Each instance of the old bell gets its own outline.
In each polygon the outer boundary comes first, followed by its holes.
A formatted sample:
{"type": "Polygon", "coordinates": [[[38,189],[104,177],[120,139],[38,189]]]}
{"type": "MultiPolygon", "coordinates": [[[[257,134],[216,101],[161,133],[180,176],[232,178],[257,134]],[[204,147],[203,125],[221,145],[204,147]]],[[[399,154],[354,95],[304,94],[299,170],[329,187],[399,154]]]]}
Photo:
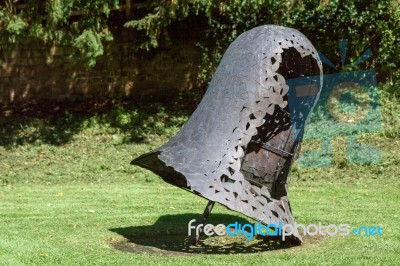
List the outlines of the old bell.
{"type": "MultiPolygon", "coordinates": [[[[206,217],[212,206],[216,201],[232,210],[242,213],[264,224],[294,224],[288,196],[288,175],[292,164],[299,154],[300,146],[306,120],[318,98],[322,85],[322,65],[315,49],[309,40],[297,30],[273,25],[268,25],[255,28],[240,35],[227,49],[217,69],[201,102],[188,121],[178,133],[164,145],[133,160],[132,163],[151,170],[167,182],[202,196],[210,201],[205,213],[206,217]]],[[[291,238],[301,243],[301,236],[295,229],[291,238]]]]}

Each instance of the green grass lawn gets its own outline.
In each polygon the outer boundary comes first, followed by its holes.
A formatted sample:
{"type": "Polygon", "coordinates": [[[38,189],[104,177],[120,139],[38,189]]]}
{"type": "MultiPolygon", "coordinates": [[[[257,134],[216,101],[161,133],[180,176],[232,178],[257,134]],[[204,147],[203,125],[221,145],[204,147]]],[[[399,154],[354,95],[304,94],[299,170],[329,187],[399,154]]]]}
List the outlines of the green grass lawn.
{"type": "MultiPolygon", "coordinates": [[[[331,168],[311,169],[295,164],[292,170],[289,190],[294,216],[299,224],[337,224],[346,223],[355,227],[377,225],[383,227],[383,236],[351,236],[306,237],[303,246],[290,248],[258,239],[248,242],[241,238],[214,237],[204,238],[198,248],[184,244],[189,220],[199,217],[207,203],[204,199],[165,183],[152,173],[129,164],[132,158],[162,144],[178,130],[187,117],[187,113],[172,114],[165,110],[145,114],[141,118],[134,109],[123,107],[117,110],[81,114],[77,111],[61,112],[57,117],[7,113],[1,117],[0,176],[0,261],[1,265],[44,264],[81,265],[170,264],[194,265],[225,264],[274,264],[309,265],[329,264],[344,265],[396,265],[400,260],[399,204],[400,200],[400,133],[399,120],[400,106],[394,97],[383,101],[382,108],[384,127],[380,132],[361,136],[360,140],[379,149],[382,157],[380,164],[366,165],[353,165],[346,162],[342,138],[335,139],[333,164],[331,168]]],[[[236,220],[245,221],[246,217],[218,205],[213,211],[209,221],[214,224],[231,222],[236,220]]],[[[312,143],[306,144],[304,149],[310,148],[312,143]]]]}
{"type": "MultiPolygon", "coordinates": [[[[321,182],[309,181],[293,183],[291,190],[294,213],[299,223],[347,223],[354,226],[367,225],[382,225],[385,234],[381,237],[364,236],[330,237],[316,240],[308,239],[304,246],[286,249],[278,249],[256,253],[257,249],[234,247],[230,244],[209,241],[203,246],[206,250],[218,246],[215,254],[184,256],[176,252],[169,256],[165,256],[168,250],[177,250],[172,245],[183,245],[189,219],[198,217],[206,202],[194,195],[157,181],[149,183],[125,182],[118,182],[114,184],[77,184],[40,185],[30,186],[25,184],[3,187],[0,196],[3,203],[0,210],[1,218],[0,260],[3,265],[36,264],[42,263],[72,265],[81,264],[126,264],[130,263],[157,264],[173,263],[188,264],[247,264],[256,263],[277,264],[320,264],[324,262],[331,264],[388,264],[395,265],[399,258],[400,250],[398,223],[399,217],[398,209],[400,182],[395,177],[380,181],[376,180],[350,183],[346,182],[321,182]],[[149,246],[140,254],[132,253],[135,244],[149,246]],[[225,255],[223,248],[227,249],[231,254],[225,255]],[[166,240],[164,248],[162,240],[166,240]]],[[[239,215],[219,206],[212,213],[216,218],[211,217],[209,222],[233,221],[239,215]]],[[[245,239],[236,239],[243,246],[245,239]]]]}

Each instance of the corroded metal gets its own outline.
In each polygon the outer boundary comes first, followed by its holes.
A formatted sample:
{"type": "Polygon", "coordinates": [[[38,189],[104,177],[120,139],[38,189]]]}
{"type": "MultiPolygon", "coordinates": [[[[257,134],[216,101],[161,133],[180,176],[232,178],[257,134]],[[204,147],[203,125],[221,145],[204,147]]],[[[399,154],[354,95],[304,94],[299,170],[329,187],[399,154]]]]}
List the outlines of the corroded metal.
{"type": "MultiPolygon", "coordinates": [[[[159,175],[167,182],[200,195],[208,200],[217,202],[266,224],[275,223],[294,224],[288,197],[288,175],[291,165],[298,155],[306,118],[317,100],[321,88],[322,66],[316,51],[308,39],[296,30],[278,26],[267,25],[255,28],[240,35],[227,49],[201,102],[186,124],[169,142],[157,149],[134,159],[132,163],[148,169],[159,175]],[[310,83],[316,83],[317,87],[303,85],[289,87],[287,81],[314,77],[310,83]]],[[[297,231],[292,234],[295,240],[301,241],[301,235],[297,231]]]]}

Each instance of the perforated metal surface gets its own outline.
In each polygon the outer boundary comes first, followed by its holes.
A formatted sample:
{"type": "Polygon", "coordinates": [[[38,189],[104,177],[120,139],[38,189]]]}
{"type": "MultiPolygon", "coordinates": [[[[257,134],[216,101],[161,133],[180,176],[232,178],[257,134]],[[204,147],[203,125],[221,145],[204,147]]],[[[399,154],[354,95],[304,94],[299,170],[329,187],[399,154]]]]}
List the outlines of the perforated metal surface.
{"type": "MultiPolygon", "coordinates": [[[[285,81],[290,79],[322,74],[322,65],[314,48],[307,38],[297,30],[276,26],[267,25],[255,28],[240,35],[227,49],[201,102],[186,124],[170,141],[161,147],[137,158],[132,163],[149,169],[162,177],[165,181],[180,187],[185,188],[210,200],[218,202],[233,210],[237,211],[266,224],[294,223],[290,208],[287,192],[288,174],[292,163],[299,151],[299,141],[303,132],[305,120],[316,101],[321,87],[305,101],[295,97],[290,97],[289,88],[285,81]]],[[[301,239],[299,233],[294,231],[294,237],[301,239]]]]}

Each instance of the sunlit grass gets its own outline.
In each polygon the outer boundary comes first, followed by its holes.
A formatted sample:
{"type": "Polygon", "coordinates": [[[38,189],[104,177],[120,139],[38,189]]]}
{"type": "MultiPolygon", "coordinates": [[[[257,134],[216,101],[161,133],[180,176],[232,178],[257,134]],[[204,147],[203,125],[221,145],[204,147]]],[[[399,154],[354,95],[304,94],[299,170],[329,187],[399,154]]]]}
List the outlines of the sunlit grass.
{"type": "MultiPolygon", "coordinates": [[[[395,265],[400,258],[400,233],[398,229],[400,193],[400,155],[399,123],[400,111],[397,99],[385,96],[381,106],[383,126],[381,131],[358,136],[360,143],[371,145],[380,151],[381,160],[375,164],[364,165],[352,164],[346,159],[346,137],[334,138],[332,164],[329,168],[306,168],[297,162],[292,169],[289,189],[293,213],[298,223],[333,224],[347,223],[352,226],[379,225],[384,228],[383,236],[377,237],[366,236],[330,237],[314,240],[308,238],[302,247],[266,251],[261,253],[243,252],[227,256],[216,252],[205,255],[181,256],[182,252],[171,252],[172,256],[165,256],[172,241],[183,243],[187,228],[187,222],[192,218],[198,218],[206,204],[204,199],[167,184],[151,172],[129,165],[131,159],[160,145],[176,133],[187,118],[187,114],[172,114],[165,110],[143,114],[140,120],[134,108],[121,108],[89,117],[69,112],[51,121],[47,118],[22,119],[2,118],[2,145],[0,149],[0,233],[0,263],[6,265],[31,264],[35,265],[44,263],[69,265],[86,264],[114,265],[135,264],[243,264],[298,264],[302,265],[337,264],[382,264],[395,265]],[[115,243],[132,247],[136,236],[146,236],[149,247],[145,247],[146,252],[153,250],[152,254],[140,254],[129,252],[128,248],[116,248],[115,243]],[[74,129],[69,129],[67,121],[74,125],[74,129]],[[14,131],[14,136],[6,135],[14,131]]],[[[218,205],[213,211],[209,221],[223,222],[227,219],[247,219],[243,216],[218,205]]],[[[320,148],[319,143],[307,140],[302,147],[304,151],[320,148]]],[[[210,245],[223,244],[223,239],[210,239],[210,245]]]]}

